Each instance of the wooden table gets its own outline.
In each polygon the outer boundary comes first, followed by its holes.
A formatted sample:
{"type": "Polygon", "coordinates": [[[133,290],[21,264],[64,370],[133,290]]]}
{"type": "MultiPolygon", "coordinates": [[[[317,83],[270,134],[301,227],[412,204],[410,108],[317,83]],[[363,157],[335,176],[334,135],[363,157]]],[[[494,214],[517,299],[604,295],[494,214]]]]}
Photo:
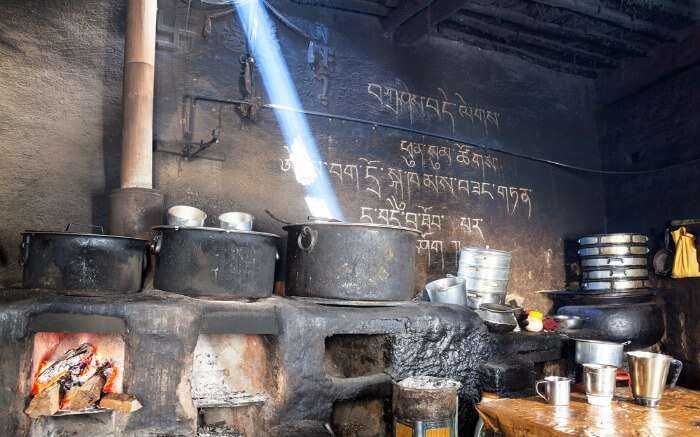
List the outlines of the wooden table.
{"type": "Polygon", "coordinates": [[[513,399],[485,399],[475,407],[487,427],[508,437],[535,436],[539,437],[582,436],[671,436],[675,437],[700,436],[700,392],[679,388],[666,390],[659,406],[655,408],[645,407],[634,403],[629,388],[616,390],[616,396],[609,407],[598,407],[587,404],[584,394],[572,393],[570,406],[557,407],[546,404],[540,397],[513,399]]]}

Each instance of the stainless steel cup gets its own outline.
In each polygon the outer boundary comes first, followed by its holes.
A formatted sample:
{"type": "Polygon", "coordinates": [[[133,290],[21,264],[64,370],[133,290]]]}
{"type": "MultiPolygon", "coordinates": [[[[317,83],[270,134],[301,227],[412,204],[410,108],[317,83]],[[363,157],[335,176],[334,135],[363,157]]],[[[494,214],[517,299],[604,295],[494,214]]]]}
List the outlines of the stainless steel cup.
{"type": "Polygon", "coordinates": [[[226,212],[228,213],[221,214],[218,218],[222,229],[232,230],[236,230],[251,231],[253,227],[254,216],[250,214],[242,212],[226,212]]]}
{"type": "Polygon", "coordinates": [[[609,405],[613,397],[616,384],[616,376],[617,368],[612,366],[597,364],[587,363],[583,364],[584,372],[583,379],[584,387],[589,403],[595,405],[609,405]]]}
{"type": "Polygon", "coordinates": [[[425,288],[431,302],[436,303],[452,304],[466,306],[467,302],[465,283],[465,279],[451,276],[431,282],[426,284],[425,288]]]}
{"type": "Polygon", "coordinates": [[[668,387],[674,387],[677,381],[683,366],[681,362],[666,355],[648,352],[638,351],[627,353],[627,356],[631,380],[630,384],[635,401],[642,405],[654,407],[658,405],[666,385],[670,366],[675,366],[674,372],[668,387]]]}
{"type": "Polygon", "coordinates": [[[207,214],[203,211],[193,207],[182,205],[177,205],[168,209],[167,216],[168,225],[174,226],[191,227],[203,227],[207,214]]]}
{"type": "Polygon", "coordinates": [[[550,404],[557,406],[562,406],[569,405],[570,399],[570,387],[571,381],[569,378],[557,376],[548,376],[536,383],[535,387],[536,393],[550,404]],[[544,392],[540,392],[540,386],[544,384],[544,392]]]}

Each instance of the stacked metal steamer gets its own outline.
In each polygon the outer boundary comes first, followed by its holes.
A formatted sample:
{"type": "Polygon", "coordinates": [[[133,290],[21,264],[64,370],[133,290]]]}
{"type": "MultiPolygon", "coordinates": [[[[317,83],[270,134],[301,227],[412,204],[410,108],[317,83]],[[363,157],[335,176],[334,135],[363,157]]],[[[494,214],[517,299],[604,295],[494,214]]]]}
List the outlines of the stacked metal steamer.
{"type": "Polygon", "coordinates": [[[646,291],[650,288],[649,275],[647,267],[647,255],[649,251],[647,245],[648,239],[645,235],[624,233],[602,234],[585,236],[578,239],[579,247],[578,252],[582,266],[581,290],[588,292],[598,292],[625,293],[637,291],[646,291]]]}
{"type": "Polygon", "coordinates": [[[467,303],[470,308],[477,309],[484,303],[493,303],[504,304],[511,268],[511,256],[509,252],[476,247],[468,247],[461,250],[459,259],[458,276],[464,278],[467,297],[467,303]]]}

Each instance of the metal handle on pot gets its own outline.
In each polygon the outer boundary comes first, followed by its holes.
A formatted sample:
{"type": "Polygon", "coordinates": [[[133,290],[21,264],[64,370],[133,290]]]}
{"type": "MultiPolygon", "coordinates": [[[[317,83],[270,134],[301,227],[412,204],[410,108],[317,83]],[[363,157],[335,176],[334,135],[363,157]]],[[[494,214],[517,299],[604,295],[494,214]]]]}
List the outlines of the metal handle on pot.
{"type": "Polygon", "coordinates": [[[671,377],[671,381],[668,385],[669,388],[674,388],[680,376],[683,367],[683,363],[680,360],[674,359],[672,357],[670,365],[676,369],[673,372],[671,377]]]}
{"type": "Polygon", "coordinates": [[[297,241],[298,247],[303,251],[307,252],[311,252],[315,246],[317,241],[318,235],[318,231],[311,228],[307,226],[303,226],[298,236],[297,241]],[[305,246],[303,243],[303,237],[309,237],[310,239],[309,244],[305,246]]]}
{"type": "Polygon", "coordinates": [[[158,233],[153,236],[152,240],[149,244],[150,252],[156,255],[160,253],[161,248],[162,244],[162,233],[158,233]]]}
{"type": "Polygon", "coordinates": [[[78,223],[70,223],[65,227],[65,232],[69,232],[72,225],[73,226],[83,226],[88,227],[94,229],[99,229],[101,234],[104,234],[104,231],[103,226],[99,225],[86,224],[78,223]]]}
{"type": "Polygon", "coordinates": [[[24,235],[23,239],[20,245],[19,261],[19,265],[22,266],[26,263],[29,257],[29,251],[30,235],[24,235]]]}

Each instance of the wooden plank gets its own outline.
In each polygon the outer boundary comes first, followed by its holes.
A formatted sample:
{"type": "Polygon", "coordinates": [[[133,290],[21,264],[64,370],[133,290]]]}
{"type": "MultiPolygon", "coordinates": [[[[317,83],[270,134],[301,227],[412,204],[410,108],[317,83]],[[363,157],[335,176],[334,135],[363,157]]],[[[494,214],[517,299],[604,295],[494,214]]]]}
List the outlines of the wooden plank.
{"type": "Polygon", "coordinates": [[[504,8],[468,2],[463,5],[462,10],[471,12],[498,19],[524,29],[534,32],[558,37],[564,41],[573,39],[601,47],[607,50],[636,56],[645,54],[647,47],[612,36],[597,32],[591,29],[579,29],[539,20],[511,9],[504,8]]]}
{"type": "Polygon", "coordinates": [[[692,26],[680,34],[680,41],[676,44],[668,44],[657,47],[650,51],[646,57],[635,59],[628,59],[623,62],[619,69],[604,74],[597,80],[598,95],[603,105],[608,105],[625,97],[636,93],[689,68],[700,63],[700,23],[692,26]]]}
{"type": "Polygon", "coordinates": [[[430,32],[430,29],[449,18],[463,7],[469,0],[435,0],[431,5],[405,22],[397,31],[395,37],[395,41],[400,44],[411,44],[417,41],[430,32]]]}
{"type": "Polygon", "coordinates": [[[532,52],[524,50],[477,36],[466,33],[459,29],[455,29],[449,22],[442,25],[439,30],[439,34],[448,39],[455,41],[460,41],[479,48],[501,52],[514,55],[542,66],[558,71],[579,75],[586,77],[593,78],[597,77],[597,71],[585,68],[569,63],[548,58],[532,52]]]}
{"type": "Polygon", "coordinates": [[[529,46],[543,49],[568,59],[576,59],[589,66],[618,67],[618,62],[614,59],[581,49],[574,48],[550,39],[539,37],[526,31],[516,31],[487,22],[486,20],[462,13],[459,13],[449,19],[469,28],[478,30],[482,34],[490,38],[516,47],[525,49],[529,46]]]}
{"type": "Polygon", "coordinates": [[[668,29],[645,20],[634,18],[624,12],[604,7],[598,2],[592,2],[588,0],[533,0],[539,3],[552,7],[563,9],[591,18],[607,22],[616,26],[653,37],[661,41],[673,41],[676,39],[672,32],[668,29]]]}
{"type": "Polygon", "coordinates": [[[398,7],[391,12],[387,17],[382,20],[382,26],[385,32],[390,35],[402,24],[415,15],[430,5],[434,0],[406,0],[398,7]]]}
{"type": "Polygon", "coordinates": [[[620,437],[648,435],[658,437],[685,436],[698,435],[698,413],[697,406],[700,402],[700,392],[679,388],[666,390],[658,408],[649,408],[634,403],[629,388],[616,390],[616,396],[610,407],[603,408],[590,405],[585,401],[585,394],[573,393],[569,407],[556,407],[546,404],[539,396],[519,399],[499,399],[481,403],[476,406],[478,413],[489,428],[498,430],[505,435],[527,435],[535,437],[562,437],[588,435],[614,435],[620,437]]]}

